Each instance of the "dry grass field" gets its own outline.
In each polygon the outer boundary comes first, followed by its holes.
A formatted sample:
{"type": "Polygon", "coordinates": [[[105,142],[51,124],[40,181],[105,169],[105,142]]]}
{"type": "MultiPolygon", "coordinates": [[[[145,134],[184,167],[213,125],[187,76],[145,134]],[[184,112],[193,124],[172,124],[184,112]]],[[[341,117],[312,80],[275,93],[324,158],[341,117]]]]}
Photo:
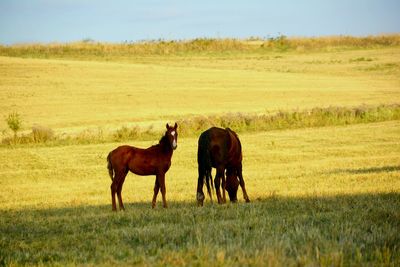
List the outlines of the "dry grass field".
{"type": "MultiPolygon", "coordinates": [[[[400,49],[396,47],[390,47],[331,51],[299,52],[295,51],[281,52],[237,52],[191,53],[180,55],[145,55],[126,57],[105,58],[88,55],[82,60],[76,60],[80,54],[67,56],[61,59],[49,59],[0,57],[0,72],[1,76],[0,91],[0,116],[4,117],[11,111],[18,111],[24,119],[24,126],[28,129],[34,124],[40,124],[56,130],[67,131],[93,127],[112,127],[128,124],[147,125],[151,123],[164,125],[165,120],[185,117],[195,114],[215,114],[231,112],[254,113],[274,112],[281,110],[309,109],[313,107],[374,105],[399,103],[400,49]]],[[[7,128],[2,120],[0,128],[7,128]]]]}
{"type": "MultiPolygon", "coordinates": [[[[95,139],[91,142],[4,143],[0,145],[0,266],[41,265],[242,266],[334,266],[365,265],[396,266],[400,264],[400,122],[397,114],[374,120],[353,121],[339,125],[330,119],[320,127],[292,127],[285,125],[276,130],[238,129],[244,152],[244,177],[251,202],[245,204],[239,191],[239,204],[212,205],[207,197],[203,208],[196,207],[195,197],[197,181],[197,135],[180,136],[172,160],[172,165],[166,176],[168,209],[162,209],[160,195],[157,207],[153,210],[151,206],[154,178],[128,174],[122,191],[127,211],[112,213],[111,208],[110,185],[105,158],[110,150],[121,144],[110,139],[95,139]]],[[[291,40],[298,47],[291,49],[251,50],[205,51],[190,50],[186,53],[112,54],[113,48],[109,45],[110,54],[100,56],[91,50],[61,54],[34,49],[21,52],[18,47],[0,48],[0,128],[3,140],[12,136],[4,118],[13,111],[19,113],[23,122],[18,137],[30,131],[34,124],[50,127],[58,136],[79,135],[93,128],[106,133],[124,126],[155,129],[155,133],[145,138],[126,140],[127,144],[144,147],[157,143],[165,123],[177,121],[185,122],[200,115],[219,116],[226,114],[256,115],[308,110],[329,107],[355,107],[400,104],[400,48],[398,44],[365,46],[359,44],[332,48],[321,40],[317,49],[308,48],[306,40],[291,40]]],[[[394,108],[384,112],[398,112],[394,108]]]]}

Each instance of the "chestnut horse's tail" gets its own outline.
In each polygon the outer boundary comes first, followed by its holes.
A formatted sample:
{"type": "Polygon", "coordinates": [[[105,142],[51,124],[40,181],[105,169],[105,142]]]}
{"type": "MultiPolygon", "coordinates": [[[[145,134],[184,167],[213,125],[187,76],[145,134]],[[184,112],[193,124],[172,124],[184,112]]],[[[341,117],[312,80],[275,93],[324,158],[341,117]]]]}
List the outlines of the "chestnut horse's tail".
{"type": "Polygon", "coordinates": [[[107,166],[109,174],[110,177],[113,182],[113,175],[114,173],[111,161],[111,152],[110,152],[107,157],[107,166]]]}

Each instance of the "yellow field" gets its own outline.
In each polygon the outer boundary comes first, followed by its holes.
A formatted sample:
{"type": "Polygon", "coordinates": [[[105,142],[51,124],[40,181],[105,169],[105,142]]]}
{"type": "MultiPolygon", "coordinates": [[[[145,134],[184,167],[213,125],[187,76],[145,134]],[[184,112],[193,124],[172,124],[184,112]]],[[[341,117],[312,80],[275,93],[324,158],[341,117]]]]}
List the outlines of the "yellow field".
{"type": "MultiPolygon", "coordinates": [[[[85,61],[28,59],[0,57],[0,118],[12,111],[18,111],[22,116],[26,130],[34,124],[47,126],[55,130],[66,131],[94,127],[112,127],[135,123],[140,125],[154,123],[156,128],[165,121],[189,116],[193,114],[209,114],[233,112],[254,113],[332,106],[357,106],[361,104],[388,104],[400,102],[400,48],[387,48],[385,49],[335,52],[262,54],[215,56],[195,56],[189,57],[165,56],[131,59],[127,62],[85,61]]],[[[0,123],[1,130],[7,128],[3,119],[0,123]]]]}
{"type": "MultiPolygon", "coordinates": [[[[400,169],[399,162],[400,144],[397,140],[400,135],[400,121],[354,125],[353,126],[266,132],[240,135],[242,141],[244,157],[244,175],[248,191],[252,200],[275,196],[297,197],[302,196],[320,196],[347,195],[400,192],[400,169]]],[[[111,182],[107,172],[105,160],[108,152],[120,144],[111,143],[95,145],[80,145],[44,147],[1,148],[0,159],[3,163],[0,170],[2,193],[0,197],[2,205],[1,209],[48,208],[82,205],[106,205],[111,207],[110,187],[111,182]]],[[[171,168],[167,174],[167,200],[174,201],[194,202],[197,183],[197,138],[185,138],[178,140],[178,148],[174,153],[171,168]]],[[[141,177],[129,173],[124,185],[124,198],[127,203],[144,202],[150,206],[155,177],[141,177]]],[[[139,147],[147,147],[157,142],[144,142],[132,141],[131,143],[139,147]]],[[[243,201],[241,191],[238,199],[243,201]]]]}

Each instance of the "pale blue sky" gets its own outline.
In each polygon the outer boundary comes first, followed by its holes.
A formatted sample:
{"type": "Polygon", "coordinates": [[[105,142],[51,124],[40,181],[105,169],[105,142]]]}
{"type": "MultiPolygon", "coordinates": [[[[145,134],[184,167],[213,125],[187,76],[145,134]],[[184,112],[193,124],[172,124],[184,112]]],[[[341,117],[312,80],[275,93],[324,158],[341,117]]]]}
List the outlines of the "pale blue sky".
{"type": "Polygon", "coordinates": [[[153,0],[123,1],[101,0],[0,0],[0,44],[7,44],[33,42],[68,42],[90,38],[98,41],[117,42],[153,39],[189,39],[201,37],[223,37],[244,38],[252,36],[271,37],[281,34],[289,36],[355,35],[360,36],[387,33],[400,33],[400,0],[283,0],[277,1],[245,0],[202,0],[198,1],[180,0],[153,0]]]}

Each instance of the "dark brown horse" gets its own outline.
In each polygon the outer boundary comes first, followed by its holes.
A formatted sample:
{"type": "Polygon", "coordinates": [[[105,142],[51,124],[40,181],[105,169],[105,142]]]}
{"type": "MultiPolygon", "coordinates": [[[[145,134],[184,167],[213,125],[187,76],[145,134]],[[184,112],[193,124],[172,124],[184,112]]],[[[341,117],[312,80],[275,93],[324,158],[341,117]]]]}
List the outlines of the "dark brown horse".
{"type": "Polygon", "coordinates": [[[238,184],[242,188],[244,199],[248,202],[250,201],[245,188],[245,184],[242,173],[242,150],[241,143],[236,133],[229,128],[224,129],[213,127],[201,133],[198,143],[198,178],[197,197],[198,205],[202,206],[205,198],[203,191],[204,177],[205,179],[208,193],[212,202],[212,196],[210,188],[210,179],[212,184],[211,171],[212,167],[216,168],[216,175],[214,180],[218,202],[219,203],[226,203],[225,190],[228,192],[231,202],[237,202],[237,196],[238,184]],[[222,196],[219,188],[222,180],[222,196]],[[225,169],[226,171],[227,180],[225,183],[225,169]]]}
{"type": "Polygon", "coordinates": [[[125,145],[117,148],[109,153],[107,158],[108,164],[108,169],[112,182],[111,186],[112,208],[115,212],[116,208],[115,193],[118,197],[120,210],[124,210],[121,193],[123,184],[126,176],[129,171],[141,176],[152,175],[156,175],[152,205],[153,209],[156,204],[156,200],[159,190],[161,189],[163,204],[164,208],[167,208],[165,181],[165,173],[169,170],[171,163],[171,159],[173,152],[177,147],[177,139],[178,135],[177,130],[177,124],[175,123],[174,127],[171,127],[167,124],[166,126],[167,130],[157,145],[152,146],[146,149],[143,149],[125,145]]]}

